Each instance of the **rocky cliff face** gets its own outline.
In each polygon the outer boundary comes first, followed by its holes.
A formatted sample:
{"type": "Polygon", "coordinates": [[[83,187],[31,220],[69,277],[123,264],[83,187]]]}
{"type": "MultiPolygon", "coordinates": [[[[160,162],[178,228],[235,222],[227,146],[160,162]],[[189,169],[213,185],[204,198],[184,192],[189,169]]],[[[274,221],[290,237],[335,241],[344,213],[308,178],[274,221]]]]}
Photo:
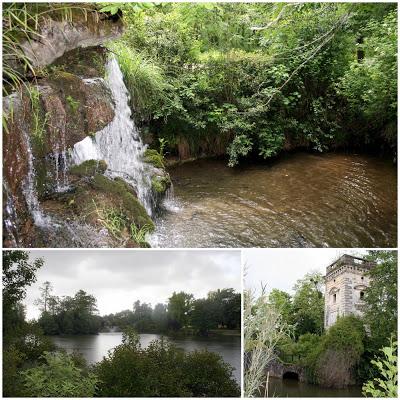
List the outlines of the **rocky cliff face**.
{"type": "Polygon", "coordinates": [[[105,41],[117,38],[123,33],[123,25],[121,20],[108,18],[105,14],[101,14],[94,11],[85,12],[77,11],[71,11],[74,13],[72,21],[66,20],[59,20],[51,18],[46,18],[41,21],[37,37],[32,40],[23,42],[21,46],[25,54],[31,61],[34,67],[43,67],[49,65],[67,52],[77,48],[97,46],[103,44],[105,41]]]}

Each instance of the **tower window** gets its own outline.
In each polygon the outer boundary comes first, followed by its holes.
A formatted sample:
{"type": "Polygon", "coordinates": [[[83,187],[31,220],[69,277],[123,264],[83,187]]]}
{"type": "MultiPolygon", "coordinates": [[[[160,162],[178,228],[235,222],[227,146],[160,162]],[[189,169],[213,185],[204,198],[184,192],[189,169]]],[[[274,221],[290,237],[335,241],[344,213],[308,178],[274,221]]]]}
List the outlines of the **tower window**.
{"type": "Polygon", "coordinates": [[[362,290],[360,293],[360,299],[363,299],[364,297],[364,293],[362,290]]]}
{"type": "Polygon", "coordinates": [[[336,294],[337,293],[333,294],[333,303],[336,303],[336,294]]]}
{"type": "Polygon", "coordinates": [[[364,280],[364,277],[362,275],[361,280],[364,280]]]}

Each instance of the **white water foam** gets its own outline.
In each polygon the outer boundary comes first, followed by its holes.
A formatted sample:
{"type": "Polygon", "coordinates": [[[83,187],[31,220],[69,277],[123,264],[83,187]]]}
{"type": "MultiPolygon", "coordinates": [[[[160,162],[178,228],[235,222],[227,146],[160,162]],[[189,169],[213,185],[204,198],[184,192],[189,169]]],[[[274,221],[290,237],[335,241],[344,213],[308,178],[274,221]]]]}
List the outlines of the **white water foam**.
{"type": "MultiPolygon", "coordinates": [[[[142,160],[146,147],[142,141],[138,130],[131,116],[131,111],[129,107],[129,93],[123,81],[123,75],[115,58],[111,56],[106,65],[106,83],[110,90],[115,103],[115,116],[112,122],[103,129],[95,134],[93,138],[88,137],[74,145],[71,156],[71,160],[75,165],[91,159],[105,160],[108,167],[106,173],[109,177],[121,177],[135,188],[139,200],[145,208],[149,215],[153,215],[154,203],[151,186],[151,174],[153,167],[142,160]]],[[[86,84],[92,84],[88,80],[86,84]]]]}

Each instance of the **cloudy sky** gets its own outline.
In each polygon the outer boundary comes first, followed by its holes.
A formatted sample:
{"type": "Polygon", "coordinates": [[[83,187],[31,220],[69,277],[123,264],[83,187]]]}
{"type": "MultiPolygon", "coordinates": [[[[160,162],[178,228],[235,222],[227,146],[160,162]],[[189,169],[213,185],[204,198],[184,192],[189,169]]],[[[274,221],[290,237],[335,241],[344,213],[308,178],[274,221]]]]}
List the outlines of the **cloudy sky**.
{"type": "Polygon", "coordinates": [[[275,288],[292,293],[292,289],[297,280],[303,277],[307,272],[318,271],[325,274],[327,266],[338,258],[344,253],[356,256],[361,256],[368,251],[361,249],[294,249],[252,249],[250,250],[243,250],[243,262],[246,267],[247,273],[245,279],[245,287],[255,289],[258,293],[261,288],[261,281],[266,287],[266,291],[269,292],[275,288]]]}
{"type": "Polygon", "coordinates": [[[94,250],[75,250],[71,251],[59,250],[30,250],[30,259],[42,257],[45,262],[43,267],[37,272],[37,282],[28,288],[26,297],[24,302],[27,308],[27,319],[37,318],[39,314],[37,307],[33,304],[35,299],[39,297],[39,287],[46,281],[50,281],[54,288],[54,294],[59,296],[73,295],[81,288],[96,297],[99,311],[101,315],[117,312],[126,309],[131,309],[135,300],[150,303],[154,306],[157,302],[165,303],[173,291],[184,291],[194,294],[195,298],[204,297],[211,290],[229,287],[241,291],[241,280],[240,251],[232,250],[181,251],[175,250],[122,250],[116,251],[94,250]]]}

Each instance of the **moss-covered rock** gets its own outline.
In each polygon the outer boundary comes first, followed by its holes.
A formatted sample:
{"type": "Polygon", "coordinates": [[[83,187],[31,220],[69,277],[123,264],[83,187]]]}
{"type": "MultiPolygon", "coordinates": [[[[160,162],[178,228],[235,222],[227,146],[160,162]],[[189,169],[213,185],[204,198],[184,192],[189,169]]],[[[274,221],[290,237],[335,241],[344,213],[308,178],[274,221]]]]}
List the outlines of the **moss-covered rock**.
{"type": "Polygon", "coordinates": [[[146,149],[145,153],[144,154],[144,161],[152,165],[157,168],[163,169],[165,168],[163,160],[163,157],[154,149],[146,149]]]}
{"type": "Polygon", "coordinates": [[[133,190],[126,182],[119,178],[113,180],[106,177],[104,175],[96,174],[90,183],[93,188],[108,195],[108,196],[113,197],[116,205],[120,207],[130,221],[140,228],[144,227],[146,225],[150,227],[150,230],[154,230],[154,224],[144,208],[137,198],[133,190]]]}
{"type": "Polygon", "coordinates": [[[167,174],[165,175],[154,175],[151,180],[152,185],[152,189],[158,194],[164,194],[168,189],[171,185],[171,181],[169,175],[167,174]]]}
{"type": "Polygon", "coordinates": [[[107,167],[107,163],[103,160],[88,160],[80,164],[70,167],[69,172],[71,174],[79,177],[88,176],[93,176],[96,174],[102,174],[106,171],[107,167]]]}

